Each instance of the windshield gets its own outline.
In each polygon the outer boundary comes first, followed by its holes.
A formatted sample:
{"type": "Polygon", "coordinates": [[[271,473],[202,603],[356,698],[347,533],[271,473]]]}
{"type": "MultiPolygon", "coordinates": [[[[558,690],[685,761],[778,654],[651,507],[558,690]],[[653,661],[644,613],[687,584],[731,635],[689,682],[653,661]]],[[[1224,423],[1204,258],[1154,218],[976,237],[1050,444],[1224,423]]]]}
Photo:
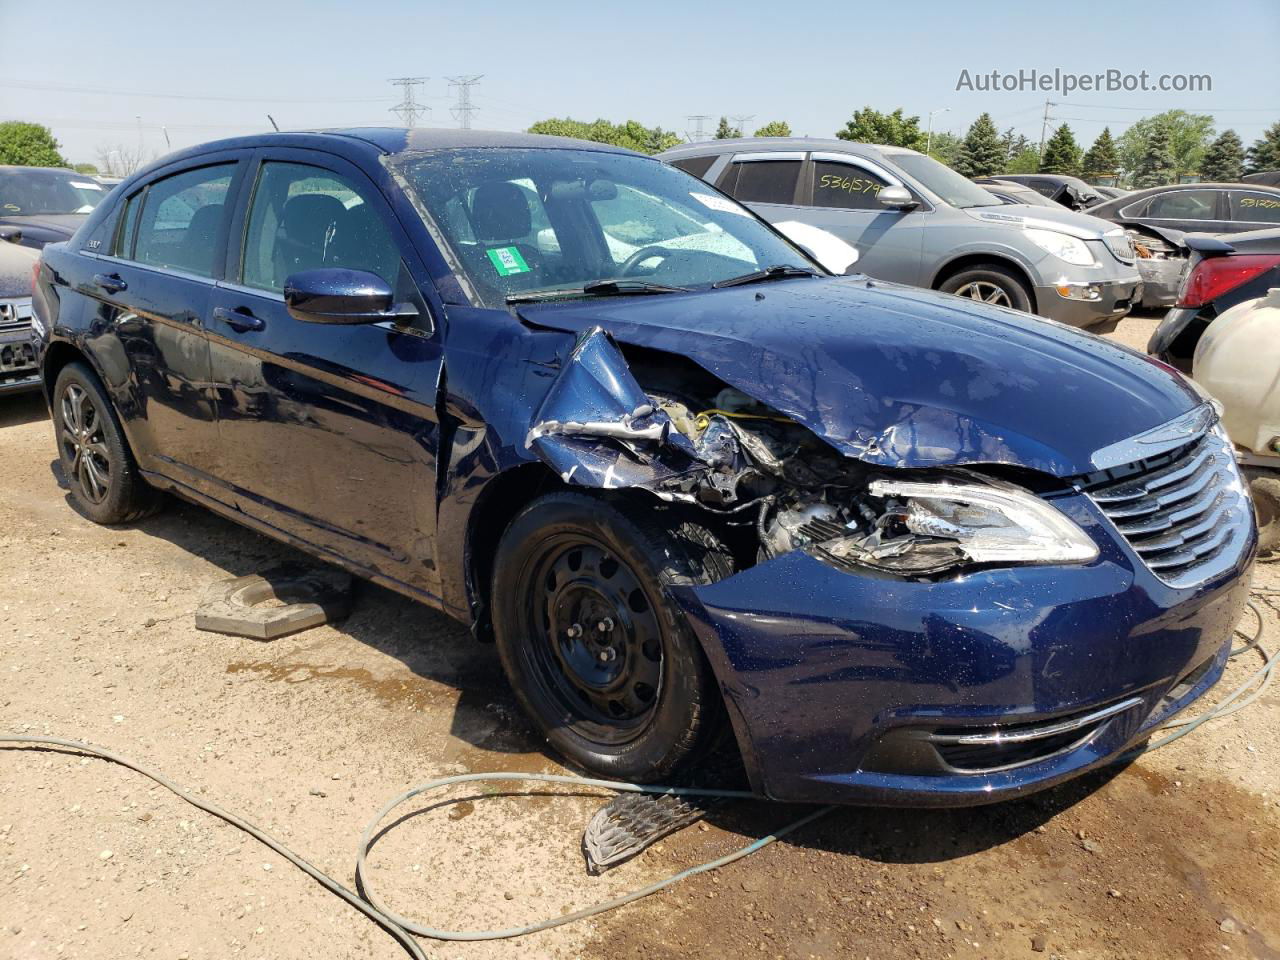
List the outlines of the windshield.
{"type": "Polygon", "coordinates": [[[42,214],[86,214],[92,211],[108,193],[102,186],[90,178],[67,171],[46,169],[14,168],[0,168],[0,215],[19,216],[42,214]]]}
{"type": "Polygon", "coordinates": [[[892,161],[927,189],[952,206],[963,208],[1000,205],[1001,201],[984,189],[943,164],[926,155],[905,153],[889,155],[892,161]]]}
{"type": "Polygon", "coordinates": [[[445,238],[476,295],[486,306],[502,306],[510,297],[583,293],[584,285],[615,280],[623,291],[637,287],[701,288],[771,266],[816,269],[811,261],[743,208],[686,173],[650,159],[585,150],[492,148],[452,150],[405,156],[400,169],[445,238]]]}

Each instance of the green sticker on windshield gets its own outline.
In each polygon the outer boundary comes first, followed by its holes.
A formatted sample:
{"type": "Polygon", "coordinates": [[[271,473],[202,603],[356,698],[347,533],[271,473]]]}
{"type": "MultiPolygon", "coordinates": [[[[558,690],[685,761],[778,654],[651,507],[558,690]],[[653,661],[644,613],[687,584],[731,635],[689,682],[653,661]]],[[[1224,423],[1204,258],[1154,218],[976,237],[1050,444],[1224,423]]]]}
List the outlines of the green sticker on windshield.
{"type": "Polygon", "coordinates": [[[528,272],[530,268],[518,249],[512,246],[487,250],[487,254],[499,275],[503,277],[528,272]]]}

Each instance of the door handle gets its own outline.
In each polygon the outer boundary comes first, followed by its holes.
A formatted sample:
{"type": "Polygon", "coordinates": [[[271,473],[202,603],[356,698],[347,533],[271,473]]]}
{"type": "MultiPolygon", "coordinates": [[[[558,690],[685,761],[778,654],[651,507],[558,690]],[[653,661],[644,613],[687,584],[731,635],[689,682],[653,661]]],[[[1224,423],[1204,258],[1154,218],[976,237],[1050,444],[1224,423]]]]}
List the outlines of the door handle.
{"type": "Polygon", "coordinates": [[[263,320],[255,316],[246,308],[238,308],[234,310],[218,307],[213,310],[213,316],[215,320],[220,320],[237,332],[244,332],[259,331],[265,328],[265,324],[263,320]]]}
{"type": "Polygon", "coordinates": [[[119,274],[95,274],[93,277],[93,283],[98,287],[107,293],[114,294],[126,290],[128,285],[119,274]]]}

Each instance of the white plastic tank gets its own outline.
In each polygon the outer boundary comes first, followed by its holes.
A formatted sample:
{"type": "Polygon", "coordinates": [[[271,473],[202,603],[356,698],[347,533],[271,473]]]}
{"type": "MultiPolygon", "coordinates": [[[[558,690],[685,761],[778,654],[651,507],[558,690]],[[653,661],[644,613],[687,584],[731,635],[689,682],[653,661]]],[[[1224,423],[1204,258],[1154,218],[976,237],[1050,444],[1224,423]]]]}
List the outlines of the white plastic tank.
{"type": "Polygon", "coordinates": [[[1257,456],[1274,458],[1280,468],[1280,288],[1271,288],[1265,296],[1236,305],[1211,322],[1197,345],[1193,359],[1193,378],[1224,406],[1223,423],[1233,442],[1257,456]]]}

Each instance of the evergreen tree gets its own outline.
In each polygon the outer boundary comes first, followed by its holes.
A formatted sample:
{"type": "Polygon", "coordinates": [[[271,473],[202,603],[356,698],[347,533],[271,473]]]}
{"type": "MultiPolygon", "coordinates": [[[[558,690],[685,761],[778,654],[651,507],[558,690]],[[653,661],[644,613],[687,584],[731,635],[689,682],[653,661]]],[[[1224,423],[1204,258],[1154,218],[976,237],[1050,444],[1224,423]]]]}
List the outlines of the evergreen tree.
{"type": "MultiPolygon", "coordinates": [[[[1014,128],[1010,127],[1000,137],[1001,145],[1004,152],[1002,170],[1007,169],[1009,164],[1018,156],[1031,147],[1031,143],[1025,135],[1016,134],[1014,128]]],[[[1025,172],[1036,172],[1033,170],[1025,172]]]]}
{"type": "Polygon", "coordinates": [[[1228,129],[1221,134],[1210,146],[1205,153],[1200,166],[1201,179],[1206,182],[1237,182],[1242,175],[1245,157],[1242,141],[1235,131],[1228,129]]]}
{"type": "Polygon", "coordinates": [[[1039,172],[1040,167],[1040,157],[1037,147],[1029,143],[1010,159],[1003,172],[1018,174],[1027,174],[1039,172]]]}
{"type": "Polygon", "coordinates": [[[784,121],[771,121],[755,131],[754,137],[790,137],[792,134],[789,124],[784,121]]]}
{"type": "Polygon", "coordinates": [[[1115,174],[1119,167],[1119,159],[1115,143],[1108,127],[1104,128],[1093,144],[1085,154],[1082,162],[1083,174],[1087,177],[1094,177],[1115,174]]]}
{"type": "Polygon", "coordinates": [[[1154,126],[1147,139],[1146,147],[1134,170],[1132,183],[1137,190],[1174,182],[1176,178],[1176,171],[1168,129],[1163,124],[1154,126]]]}
{"type": "Polygon", "coordinates": [[[719,123],[713,139],[729,139],[739,137],[739,131],[731,125],[725,116],[720,116],[719,123]]]}
{"type": "Polygon", "coordinates": [[[955,134],[947,131],[933,131],[929,155],[945,165],[955,168],[964,140],[955,134]]]}
{"type": "Polygon", "coordinates": [[[1280,121],[1271,125],[1257,141],[1248,149],[1248,172],[1252,173],[1267,170],[1275,170],[1280,169],[1280,121]]]}
{"type": "Polygon", "coordinates": [[[956,161],[955,169],[964,176],[972,178],[976,177],[989,176],[1002,170],[1005,164],[1005,151],[998,132],[989,114],[984,112],[974,122],[968,130],[956,161]]]}
{"type": "Polygon", "coordinates": [[[1064,123],[1056,129],[1045,146],[1044,154],[1041,159],[1040,172],[1063,175],[1078,175],[1082,155],[1069,125],[1064,123]]]}

